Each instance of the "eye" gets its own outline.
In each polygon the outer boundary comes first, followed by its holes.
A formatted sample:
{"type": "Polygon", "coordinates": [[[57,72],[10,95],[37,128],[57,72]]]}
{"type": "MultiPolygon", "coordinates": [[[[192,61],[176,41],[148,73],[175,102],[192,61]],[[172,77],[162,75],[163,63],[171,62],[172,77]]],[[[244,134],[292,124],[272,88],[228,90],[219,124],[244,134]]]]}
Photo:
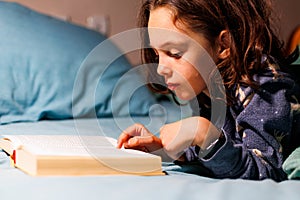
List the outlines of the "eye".
{"type": "Polygon", "coordinates": [[[182,56],[183,55],[179,52],[173,52],[170,51],[166,52],[167,55],[171,57],[176,59],[180,59],[182,56]]]}

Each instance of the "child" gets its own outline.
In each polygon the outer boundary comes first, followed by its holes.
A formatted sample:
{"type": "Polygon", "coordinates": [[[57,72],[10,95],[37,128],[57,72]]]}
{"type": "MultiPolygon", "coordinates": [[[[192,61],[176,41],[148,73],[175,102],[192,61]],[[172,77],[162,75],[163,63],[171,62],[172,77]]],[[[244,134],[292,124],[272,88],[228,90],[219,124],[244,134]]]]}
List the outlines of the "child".
{"type": "Polygon", "coordinates": [[[146,0],[141,9],[140,20],[140,26],[149,28],[143,35],[146,47],[150,44],[150,48],[143,48],[144,63],[157,63],[156,67],[148,66],[150,71],[154,69],[165,83],[159,84],[155,81],[151,86],[157,91],[163,93],[168,92],[183,100],[191,100],[196,99],[199,104],[200,111],[199,115],[161,126],[159,138],[151,133],[142,124],[134,124],[123,131],[118,140],[118,147],[131,148],[162,155],[164,154],[181,164],[190,165],[197,163],[200,171],[205,168],[209,172],[209,176],[217,178],[238,178],[259,180],[269,178],[279,181],[287,179],[281,167],[285,159],[300,143],[299,137],[292,128],[296,118],[299,96],[299,91],[290,75],[285,72],[288,65],[284,56],[282,44],[271,27],[271,0],[146,0]],[[205,54],[209,55],[211,60],[215,63],[217,70],[210,69],[209,59],[203,60],[205,54]],[[204,49],[206,53],[200,48],[196,48],[195,42],[204,49]],[[218,79],[218,73],[222,80],[218,79]]]}

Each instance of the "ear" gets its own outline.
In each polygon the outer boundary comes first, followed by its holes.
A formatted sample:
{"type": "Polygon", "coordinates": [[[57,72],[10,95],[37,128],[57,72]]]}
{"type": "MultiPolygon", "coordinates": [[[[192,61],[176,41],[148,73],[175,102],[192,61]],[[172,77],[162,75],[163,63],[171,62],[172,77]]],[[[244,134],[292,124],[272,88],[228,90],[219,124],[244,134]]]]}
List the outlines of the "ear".
{"type": "Polygon", "coordinates": [[[224,59],[230,56],[230,49],[231,39],[230,34],[228,30],[224,30],[222,31],[221,31],[218,37],[219,48],[219,52],[218,56],[220,59],[224,59]]]}

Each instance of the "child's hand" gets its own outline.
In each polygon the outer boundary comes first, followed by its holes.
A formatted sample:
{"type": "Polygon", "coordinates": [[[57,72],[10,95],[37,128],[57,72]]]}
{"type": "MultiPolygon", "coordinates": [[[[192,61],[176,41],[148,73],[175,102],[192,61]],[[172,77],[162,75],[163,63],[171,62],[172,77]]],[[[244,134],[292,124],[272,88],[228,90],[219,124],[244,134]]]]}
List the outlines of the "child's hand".
{"type": "Polygon", "coordinates": [[[118,141],[117,148],[121,148],[123,145],[125,149],[126,148],[134,149],[139,150],[146,152],[153,152],[162,149],[162,144],[160,138],[159,138],[154,135],[147,129],[141,124],[134,124],[123,131],[121,135],[119,136],[118,141]]]}
{"type": "Polygon", "coordinates": [[[219,138],[220,132],[216,128],[216,127],[212,125],[210,121],[202,117],[191,117],[176,122],[164,125],[160,130],[160,137],[165,152],[173,159],[178,160],[183,154],[184,150],[190,146],[194,146],[196,145],[203,149],[208,148],[206,147],[218,138],[219,138]]]}
{"type": "Polygon", "coordinates": [[[211,142],[215,140],[219,137],[220,133],[210,122],[210,121],[202,117],[191,117],[173,123],[167,124],[161,127],[160,132],[160,136],[159,138],[154,135],[141,124],[135,124],[129,127],[123,131],[119,138],[117,147],[120,148],[124,145],[124,148],[128,148],[140,150],[146,152],[153,152],[161,155],[165,154],[174,160],[182,160],[183,151],[190,146],[194,146],[197,145],[201,148],[205,149],[211,142]]]}
{"type": "Polygon", "coordinates": [[[196,131],[198,126],[198,121],[194,118],[188,118],[183,120],[182,120],[162,126],[160,130],[160,138],[165,151],[172,159],[177,160],[182,156],[185,149],[193,144],[193,141],[196,135],[196,131]]]}

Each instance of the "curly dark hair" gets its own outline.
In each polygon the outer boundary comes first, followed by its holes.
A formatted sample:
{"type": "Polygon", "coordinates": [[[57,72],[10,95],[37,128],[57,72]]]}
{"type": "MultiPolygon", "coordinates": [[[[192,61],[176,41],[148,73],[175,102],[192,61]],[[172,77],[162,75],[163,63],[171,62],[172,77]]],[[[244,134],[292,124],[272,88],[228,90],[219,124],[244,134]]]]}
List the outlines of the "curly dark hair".
{"type": "MultiPolygon", "coordinates": [[[[139,27],[147,27],[151,10],[161,7],[167,7],[174,12],[174,24],[178,20],[186,26],[187,28],[196,33],[201,33],[214,46],[217,38],[222,30],[228,30],[231,39],[230,50],[230,56],[222,60],[220,59],[216,64],[227,92],[232,87],[237,84],[241,84],[257,88],[258,86],[252,76],[269,67],[261,62],[265,54],[271,60],[280,62],[284,60],[284,54],[283,43],[276,34],[276,30],[273,27],[272,4],[272,0],[146,0],[142,5],[139,16],[139,27]]],[[[143,48],[142,55],[144,63],[158,63],[156,54],[152,48],[143,48]]],[[[150,86],[155,92],[167,93],[171,92],[165,87],[159,84],[150,84],[150,86]]],[[[143,42],[146,47],[149,43],[149,39],[147,31],[142,33],[143,42]]],[[[149,71],[149,77],[153,77],[158,78],[155,69],[149,71]]],[[[233,98],[227,93],[227,101],[232,102],[233,98]]]]}

